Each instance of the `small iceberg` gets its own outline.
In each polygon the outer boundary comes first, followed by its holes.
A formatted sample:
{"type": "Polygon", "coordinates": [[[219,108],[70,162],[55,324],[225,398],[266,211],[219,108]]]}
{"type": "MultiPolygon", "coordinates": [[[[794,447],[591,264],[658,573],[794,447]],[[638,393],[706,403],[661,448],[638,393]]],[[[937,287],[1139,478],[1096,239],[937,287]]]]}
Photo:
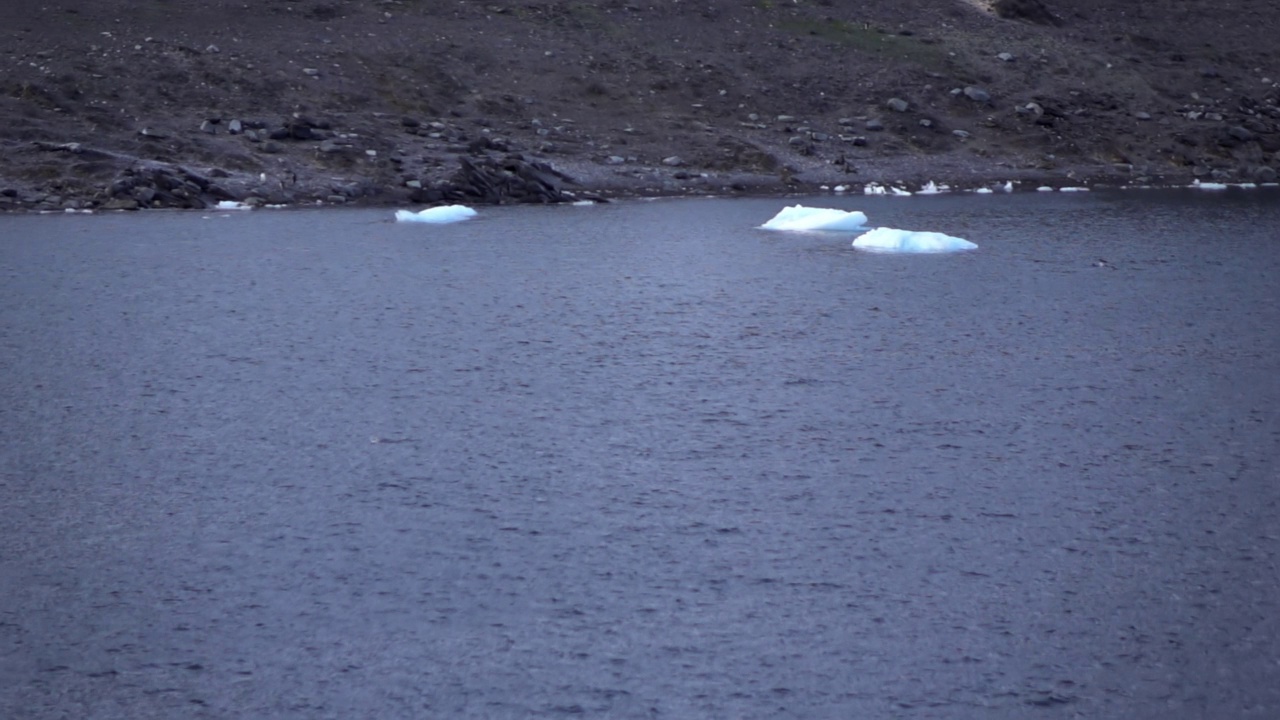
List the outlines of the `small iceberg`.
{"type": "Polygon", "coordinates": [[[860,235],[852,244],[854,248],[877,252],[894,253],[940,253],[976,249],[978,246],[970,241],[936,232],[912,231],[881,227],[860,235]]]}
{"type": "Polygon", "coordinates": [[[798,205],[785,208],[759,228],[767,230],[790,231],[849,231],[862,229],[867,221],[867,216],[859,211],[846,211],[829,208],[812,208],[798,205]]]}
{"type": "Polygon", "coordinates": [[[252,206],[242,202],[228,200],[218,201],[216,208],[218,210],[251,210],[252,206]]]}
{"type": "Polygon", "coordinates": [[[944,184],[940,186],[933,181],[929,181],[916,193],[920,195],[931,195],[944,193],[949,191],[950,187],[944,184]]]}
{"type": "Polygon", "coordinates": [[[405,210],[397,210],[395,216],[397,222],[411,222],[435,224],[445,224],[463,221],[475,216],[477,212],[472,208],[461,205],[444,206],[429,208],[416,213],[405,210]]]}

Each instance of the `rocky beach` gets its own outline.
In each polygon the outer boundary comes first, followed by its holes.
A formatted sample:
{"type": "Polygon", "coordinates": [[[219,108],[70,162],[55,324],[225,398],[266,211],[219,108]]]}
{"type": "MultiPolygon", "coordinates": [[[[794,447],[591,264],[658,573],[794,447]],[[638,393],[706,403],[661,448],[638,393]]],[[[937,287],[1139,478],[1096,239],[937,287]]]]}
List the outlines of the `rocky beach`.
{"type": "Polygon", "coordinates": [[[1012,181],[1019,187],[1274,182],[1280,162],[1280,7],[1268,0],[1182,0],[1137,4],[1087,0],[943,0],[932,2],[805,0],[604,0],[569,2],[542,0],[289,0],[271,3],[142,1],[10,0],[0,43],[0,211],[209,207],[221,201],[287,205],[341,204],[536,203],[636,195],[774,194],[880,183],[915,189],[932,180],[968,189],[1012,181]]]}

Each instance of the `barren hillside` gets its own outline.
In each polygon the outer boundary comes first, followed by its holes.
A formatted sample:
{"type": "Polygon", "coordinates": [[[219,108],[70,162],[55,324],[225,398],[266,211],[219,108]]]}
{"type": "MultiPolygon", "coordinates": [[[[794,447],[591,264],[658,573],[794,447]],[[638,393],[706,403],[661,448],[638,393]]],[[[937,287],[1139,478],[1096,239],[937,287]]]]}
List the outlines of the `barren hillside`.
{"type": "Polygon", "coordinates": [[[266,202],[553,202],[576,194],[769,192],[838,183],[949,181],[967,186],[1007,179],[1054,184],[1274,180],[1280,157],[1280,6],[1270,0],[1123,2],[1097,0],[968,0],[580,0],[276,0],[260,3],[164,0],[8,0],[0,44],[0,209],[83,207],[200,207],[224,198],[266,202]]]}

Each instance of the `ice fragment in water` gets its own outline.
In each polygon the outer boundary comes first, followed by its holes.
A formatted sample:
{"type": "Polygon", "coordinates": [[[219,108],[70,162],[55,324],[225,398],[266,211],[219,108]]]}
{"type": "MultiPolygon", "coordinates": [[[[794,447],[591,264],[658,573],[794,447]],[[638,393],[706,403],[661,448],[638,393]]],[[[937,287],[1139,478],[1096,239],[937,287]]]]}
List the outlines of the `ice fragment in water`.
{"type": "Polygon", "coordinates": [[[417,213],[405,210],[398,210],[395,217],[398,222],[411,222],[437,224],[454,223],[469,219],[477,214],[474,209],[461,205],[451,205],[425,209],[417,213]]]}
{"type": "Polygon", "coordinates": [[[861,235],[853,241],[853,247],[876,252],[911,253],[937,253],[976,249],[978,246],[970,241],[936,232],[912,231],[881,227],[870,231],[861,235]]]}
{"type": "Polygon", "coordinates": [[[859,211],[846,211],[829,208],[813,208],[796,205],[784,209],[760,227],[769,230],[792,231],[850,231],[862,229],[867,221],[866,215],[859,211]]]}

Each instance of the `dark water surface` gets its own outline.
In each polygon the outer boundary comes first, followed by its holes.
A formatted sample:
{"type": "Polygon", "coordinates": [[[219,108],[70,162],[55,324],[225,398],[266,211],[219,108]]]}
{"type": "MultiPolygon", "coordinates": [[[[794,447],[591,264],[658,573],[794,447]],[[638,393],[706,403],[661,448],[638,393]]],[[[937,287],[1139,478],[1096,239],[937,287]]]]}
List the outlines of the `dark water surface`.
{"type": "Polygon", "coordinates": [[[883,256],[850,250],[850,236],[775,234],[752,229],[788,203],[778,200],[659,201],[586,208],[497,208],[459,226],[394,225],[387,211],[0,217],[0,718],[176,718],[1280,718],[1280,195],[1234,192],[805,200],[805,204],[866,210],[873,224],[942,231],[978,242],[979,251],[951,256],[883,256]]]}

